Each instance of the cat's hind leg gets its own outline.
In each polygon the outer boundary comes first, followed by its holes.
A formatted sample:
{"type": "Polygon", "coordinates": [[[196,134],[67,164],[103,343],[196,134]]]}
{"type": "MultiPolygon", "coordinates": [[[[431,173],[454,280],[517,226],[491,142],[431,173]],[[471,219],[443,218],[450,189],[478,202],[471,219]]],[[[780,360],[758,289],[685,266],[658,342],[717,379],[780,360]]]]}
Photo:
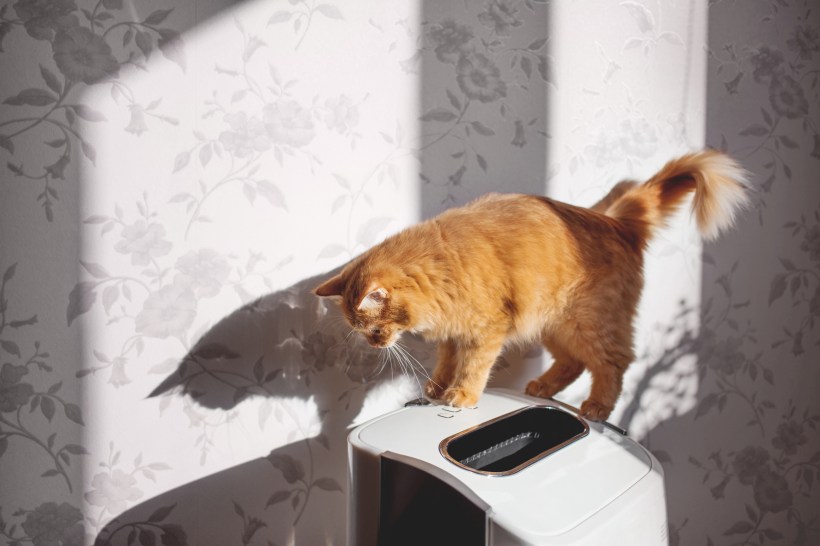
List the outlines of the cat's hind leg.
{"type": "Polygon", "coordinates": [[[545,336],[542,342],[554,358],[554,362],[546,372],[536,379],[529,382],[525,390],[526,394],[542,398],[551,398],[576,380],[584,370],[584,364],[565,351],[557,342],[545,336]]]}
{"type": "Polygon", "coordinates": [[[604,420],[609,417],[621,393],[624,372],[634,358],[631,348],[631,331],[627,328],[611,328],[607,330],[603,329],[575,329],[571,353],[564,349],[563,345],[555,340],[545,338],[544,344],[556,359],[551,368],[541,376],[527,384],[526,394],[546,398],[552,397],[578,378],[584,369],[588,370],[593,378],[589,397],[582,404],[580,410],[581,415],[592,420],[604,420]]]}
{"type": "Polygon", "coordinates": [[[583,361],[592,378],[592,383],[589,396],[582,404],[580,410],[581,415],[589,419],[598,421],[607,419],[613,410],[622,390],[623,376],[628,366],[634,359],[634,354],[631,348],[631,332],[629,328],[612,328],[608,331],[598,330],[593,333],[587,332],[587,336],[574,348],[576,357],[583,361]]]}
{"type": "Polygon", "coordinates": [[[581,405],[581,416],[600,422],[608,418],[621,394],[624,373],[629,365],[635,358],[635,354],[632,350],[632,329],[628,322],[614,321],[604,325],[599,324],[597,329],[587,332],[586,338],[573,349],[577,357],[582,359],[592,377],[592,387],[587,398],[581,405]]]}
{"type": "Polygon", "coordinates": [[[607,419],[611,413],[620,395],[622,389],[623,375],[630,361],[622,362],[610,359],[600,359],[588,365],[592,378],[592,385],[589,397],[581,404],[580,414],[589,419],[599,421],[607,419]]]}

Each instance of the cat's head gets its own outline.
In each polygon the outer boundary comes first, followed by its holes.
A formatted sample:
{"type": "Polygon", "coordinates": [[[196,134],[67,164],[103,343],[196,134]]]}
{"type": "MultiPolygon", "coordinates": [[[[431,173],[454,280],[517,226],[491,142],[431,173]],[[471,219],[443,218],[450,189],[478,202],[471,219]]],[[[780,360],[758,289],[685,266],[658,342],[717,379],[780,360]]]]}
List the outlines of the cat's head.
{"type": "Polygon", "coordinates": [[[347,321],[355,331],[361,334],[372,347],[385,348],[392,346],[399,338],[403,332],[412,329],[410,314],[406,294],[399,283],[390,274],[365,274],[359,267],[345,270],[321,284],[313,292],[320,297],[331,297],[338,302],[347,321]]]}

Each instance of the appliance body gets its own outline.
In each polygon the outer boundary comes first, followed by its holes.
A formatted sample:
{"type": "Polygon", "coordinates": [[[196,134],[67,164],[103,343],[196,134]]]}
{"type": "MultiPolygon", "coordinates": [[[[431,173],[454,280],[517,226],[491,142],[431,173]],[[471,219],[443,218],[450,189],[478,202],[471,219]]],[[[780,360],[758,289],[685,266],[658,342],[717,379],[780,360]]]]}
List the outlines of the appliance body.
{"type": "Polygon", "coordinates": [[[358,426],[348,437],[348,546],[457,545],[563,545],[586,546],[615,544],[668,545],[668,532],[662,467],[649,451],[610,424],[584,421],[571,406],[503,389],[487,389],[476,408],[462,409],[430,404],[408,406],[358,426]]]}

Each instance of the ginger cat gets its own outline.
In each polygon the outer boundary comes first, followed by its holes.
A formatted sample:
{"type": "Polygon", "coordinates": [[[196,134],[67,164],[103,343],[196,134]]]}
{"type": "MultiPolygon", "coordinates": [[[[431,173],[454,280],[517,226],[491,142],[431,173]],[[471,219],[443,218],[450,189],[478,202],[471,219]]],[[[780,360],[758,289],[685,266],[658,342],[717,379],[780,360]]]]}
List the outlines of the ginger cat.
{"type": "Polygon", "coordinates": [[[431,380],[424,386],[427,395],[457,407],[475,406],[487,382],[494,363],[505,344],[540,341],[555,359],[550,369],[525,387],[528,395],[550,398],[588,370],[592,377],[591,393],[580,409],[583,416],[597,421],[608,418],[621,392],[623,374],[633,359],[633,323],[643,284],[643,253],[652,235],[691,192],[695,194],[691,205],[700,233],[710,239],[732,225],[736,212],[747,203],[744,171],[731,159],[718,151],[701,151],[672,160],[644,184],[623,181],[591,209],[576,207],[541,196],[490,194],[400,232],[352,260],[340,273],[314,289],[317,295],[337,297],[348,323],[374,347],[390,347],[406,330],[438,343],[438,358],[431,380]]]}

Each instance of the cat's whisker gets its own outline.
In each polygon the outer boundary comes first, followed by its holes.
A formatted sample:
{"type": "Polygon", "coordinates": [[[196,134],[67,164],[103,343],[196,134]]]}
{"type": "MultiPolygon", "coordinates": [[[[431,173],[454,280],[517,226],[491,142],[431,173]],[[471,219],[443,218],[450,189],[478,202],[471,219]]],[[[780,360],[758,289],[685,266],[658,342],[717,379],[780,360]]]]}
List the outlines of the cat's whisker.
{"type": "Polygon", "coordinates": [[[391,376],[391,380],[395,379],[394,378],[394,367],[393,363],[392,354],[388,351],[381,350],[380,353],[384,358],[384,362],[390,364],[391,376]]]}
{"type": "Polygon", "coordinates": [[[406,347],[397,342],[396,345],[399,350],[405,354],[409,358],[412,363],[414,363],[423,374],[426,378],[432,380],[427,370],[420,361],[413,356],[406,347]]]}
{"type": "Polygon", "coordinates": [[[396,351],[393,346],[387,348],[388,354],[389,354],[395,357],[398,364],[403,374],[407,375],[405,364],[402,358],[401,359],[401,354],[396,351]]]}
{"type": "MultiPolygon", "coordinates": [[[[390,379],[391,381],[395,379],[396,378],[395,371],[396,371],[394,367],[393,366],[393,355],[390,351],[386,351],[387,355],[387,360],[390,361],[390,379]]],[[[398,365],[401,366],[401,364],[398,365]]]]}
{"type": "Polygon", "coordinates": [[[415,368],[406,351],[399,346],[395,344],[393,347],[399,357],[405,365],[415,376],[415,368]]]}
{"type": "Polygon", "coordinates": [[[394,360],[394,354],[388,349],[390,348],[386,348],[381,350],[384,355],[385,355],[385,359],[390,363],[390,379],[391,381],[396,378],[396,368],[394,364],[398,363],[401,370],[401,362],[398,362],[398,359],[394,360]]]}
{"type": "Polygon", "coordinates": [[[409,375],[408,370],[412,372],[412,367],[408,361],[406,356],[401,351],[398,347],[394,346],[390,348],[396,356],[396,358],[399,362],[401,364],[401,368],[405,375],[409,375]]]}
{"type": "MultiPolygon", "coordinates": [[[[412,371],[418,387],[418,391],[420,396],[424,394],[424,388],[421,381],[420,381],[417,372],[416,374],[416,369],[411,363],[411,367],[410,365],[412,371]]],[[[425,377],[427,377],[427,375],[423,370],[421,374],[425,377]]]]}
{"type": "MultiPolygon", "coordinates": [[[[386,366],[389,359],[389,355],[386,355],[382,352],[380,352],[379,357],[380,364],[377,371],[374,373],[374,377],[380,375],[386,366]]],[[[392,362],[391,364],[391,371],[392,369],[392,362]]]]}
{"type": "MultiPolygon", "coordinates": [[[[400,360],[403,361],[409,370],[416,382],[420,393],[424,392],[423,388],[416,372],[416,368],[413,362],[414,360],[418,365],[418,361],[413,358],[400,344],[396,343],[390,348],[395,350],[395,353],[400,360]]],[[[426,376],[426,372],[422,373],[426,376]]],[[[405,370],[406,375],[408,375],[405,370]]]]}
{"type": "Polygon", "coordinates": [[[412,368],[417,369],[425,378],[436,386],[440,387],[432,378],[425,367],[402,345],[397,342],[396,345],[398,350],[402,352],[408,358],[408,362],[412,368]]]}

